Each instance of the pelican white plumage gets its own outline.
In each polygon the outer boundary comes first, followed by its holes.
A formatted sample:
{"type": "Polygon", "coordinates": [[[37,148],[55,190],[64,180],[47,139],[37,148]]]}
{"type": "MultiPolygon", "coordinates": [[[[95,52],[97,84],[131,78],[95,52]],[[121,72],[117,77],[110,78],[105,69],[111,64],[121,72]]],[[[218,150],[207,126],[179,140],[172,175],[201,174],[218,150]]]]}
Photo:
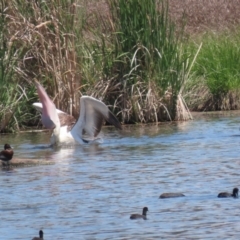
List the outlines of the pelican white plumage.
{"type": "Polygon", "coordinates": [[[56,109],[55,105],[49,97],[44,89],[39,82],[35,80],[37,90],[41,103],[35,103],[32,105],[42,113],[41,119],[44,126],[48,129],[52,129],[53,131],[51,138],[51,145],[60,145],[64,144],[68,145],[81,144],[88,142],[83,139],[83,133],[86,133],[90,138],[93,142],[96,139],[101,130],[103,121],[104,119],[115,126],[117,129],[122,129],[120,122],[117,119],[104,103],[92,97],[88,96],[82,96],[80,99],[80,113],[79,117],[77,121],[70,115],[60,110],[56,109]]]}

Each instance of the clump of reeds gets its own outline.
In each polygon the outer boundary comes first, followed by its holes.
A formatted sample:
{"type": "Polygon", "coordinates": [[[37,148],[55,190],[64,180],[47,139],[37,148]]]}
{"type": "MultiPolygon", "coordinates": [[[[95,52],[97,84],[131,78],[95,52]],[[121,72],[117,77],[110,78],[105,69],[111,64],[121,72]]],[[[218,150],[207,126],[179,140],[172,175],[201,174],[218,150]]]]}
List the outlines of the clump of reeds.
{"type": "Polygon", "coordinates": [[[80,58],[77,54],[76,48],[78,47],[78,54],[82,48],[81,39],[82,23],[84,16],[82,12],[84,8],[84,1],[78,6],[75,1],[68,1],[64,0],[58,1],[1,1],[1,59],[1,73],[0,80],[1,84],[6,91],[1,95],[0,120],[2,130],[6,131],[10,129],[18,129],[25,123],[29,125],[33,124],[35,120],[32,120],[34,111],[31,106],[32,102],[37,100],[36,92],[32,81],[34,77],[40,79],[47,88],[48,93],[53,99],[57,107],[76,116],[79,110],[79,89],[81,78],[80,74],[81,70],[79,66],[80,58]]]}
{"type": "Polygon", "coordinates": [[[0,101],[0,132],[10,132],[20,128],[19,123],[19,119],[21,116],[21,123],[29,122],[30,115],[27,110],[26,103],[29,99],[31,93],[26,93],[26,89],[24,85],[20,80],[17,73],[19,70],[18,66],[19,60],[22,56],[22,47],[17,46],[13,43],[14,35],[11,34],[11,25],[9,25],[10,19],[11,17],[8,13],[8,5],[6,1],[2,1],[0,5],[0,84],[1,88],[0,101]]]}
{"type": "Polygon", "coordinates": [[[132,0],[127,2],[123,0],[114,0],[109,2],[110,8],[112,15],[112,24],[115,34],[113,38],[115,59],[112,64],[111,75],[116,77],[115,82],[121,84],[122,92],[119,102],[122,109],[121,115],[124,122],[129,122],[129,118],[138,122],[166,120],[185,120],[191,118],[187,110],[180,110],[180,108],[186,108],[186,104],[183,104],[182,97],[180,92],[184,85],[190,67],[189,58],[182,44],[184,25],[180,31],[176,32],[175,25],[169,17],[168,5],[168,1],[164,1],[132,0]]]}
{"type": "Polygon", "coordinates": [[[15,45],[21,46],[23,50],[23,55],[19,67],[22,71],[21,77],[31,83],[34,77],[40,79],[47,87],[47,91],[54,100],[57,107],[74,115],[79,111],[79,96],[78,91],[81,81],[79,59],[76,48],[81,49],[82,45],[80,46],[82,30],[82,19],[84,15],[80,13],[84,7],[83,3],[79,7],[75,1],[70,1],[62,0],[60,1],[43,1],[39,2],[33,1],[21,1],[21,3],[14,1],[9,2],[8,6],[9,24],[11,24],[11,31],[13,36],[12,41],[15,45]]]}

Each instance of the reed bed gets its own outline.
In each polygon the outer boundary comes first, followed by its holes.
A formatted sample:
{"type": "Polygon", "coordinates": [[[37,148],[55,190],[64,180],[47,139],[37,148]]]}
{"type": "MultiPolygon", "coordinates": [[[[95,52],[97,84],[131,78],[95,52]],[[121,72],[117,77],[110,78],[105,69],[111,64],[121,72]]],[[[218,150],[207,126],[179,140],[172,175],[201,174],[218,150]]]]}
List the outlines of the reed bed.
{"type": "Polygon", "coordinates": [[[122,0],[118,1],[108,1],[112,21],[114,50],[115,58],[111,67],[108,72],[116,78],[115,82],[120,83],[122,92],[119,102],[120,108],[125,110],[121,112],[121,120],[126,123],[131,122],[154,122],[166,120],[185,120],[191,118],[188,111],[179,109],[187,106],[181,103],[177,109],[177,102],[183,101],[179,94],[184,85],[185,80],[190,67],[189,58],[184,49],[182,43],[184,30],[184,26],[177,32],[174,24],[169,17],[168,10],[168,1],[142,1],[132,0],[127,3],[122,0]],[[186,114],[178,114],[180,112],[186,114]]]}
{"type": "Polygon", "coordinates": [[[24,83],[18,76],[18,70],[19,72],[18,64],[23,55],[22,52],[22,48],[15,45],[12,41],[15,37],[11,35],[11,26],[7,24],[11,21],[8,12],[8,5],[6,1],[1,1],[0,32],[0,84],[1,88],[0,101],[0,132],[7,131],[9,132],[20,129],[20,125],[23,123],[29,122],[31,115],[27,103],[31,97],[31,88],[27,91],[24,83]],[[20,117],[21,119],[20,124],[19,123],[20,117]]]}
{"type": "Polygon", "coordinates": [[[20,45],[24,46],[24,55],[20,64],[23,76],[30,84],[33,78],[37,78],[47,85],[47,90],[52,96],[57,107],[76,116],[76,109],[78,106],[78,90],[80,83],[80,69],[78,63],[76,49],[76,40],[81,41],[81,19],[76,16],[83,16],[78,12],[79,10],[76,6],[75,1],[67,1],[63,0],[56,2],[57,1],[39,2],[39,3],[32,1],[28,2],[24,1],[20,3],[13,1],[9,4],[12,11],[11,13],[14,18],[14,24],[20,26],[20,31],[16,32],[14,41],[20,45]],[[79,29],[73,25],[79,24],[79,29]]]}
{"type": "MultiPolygon", "coordinates": [[[[191,34],[198,32],[205,32],[208,27],[215,30],[232,29],[232,25],[239,24],[237,13],[238,5],[235,0],[228,3],[222,0],[218,1],[176,0],[128,0],[85,0],[33,1],[15,0],[11,1],[1,0],[1,60],[1,72],[0,81],[6,90],[0,97],[0,115],[1,131],[17,130],[27,125],[35,125],[38,120],[34,111],[31,106],[32,102],[37,101],[37,97],[32,79],[37,78],[46,88],[57,107],[77,117],[79,110],[79,97],[86,94],[94,96],[105,102],[123,123],[150,122],[191,119],[191,115],[188,109],[188,103],[192,108],[197,105],[196,94],[201,96],[202,101],[196,109],[207,110],[208,101],[212,102],[226,98],[227,92],[224,96],[214,93],[214,81],[210,81],[209,74],[200,70],[200,66],[204,69],[204,58],[214,59],[219,57],[221,47],[213,49],[211,44],[217,39],[208,38],[202,39],[194,46],[189,43],[186,33],[191,34]],[[214,51],[213,56],[207,55],[207,51],[214,51]],[[218,28],[216,23],[221,23],[218,28]],[[224,19],[228,24],[224,25],[224,19]]],[[[231,99],[238,95],[231,87],[231,99]]],[[[238,108],[237,104],[231,103],[232,107],[238,108]]],[[[212,62],[212,68],[218,62],[212,62]]],[[[225,87],[223,82],[220,88],[225,87]]]]}
{"type": "MultiPolygon", "coordinates": [[[[172,120],[177,119],[177,101],[182,101],[178,94],[183,84],[188,67],[188,57],[183,54],[180,35],[175,34],[174,24],[168,17],[168,1],[142,1],[130,0],[127,5],[124,1],[109,1],[107,6],[110,11],[110,18],[103,18],[96,14],[86,16],[87,1],[66,0],[41,2],[23,1],[3,1],[5,6],[1,8],[7,10],[1,14],[5,21],[6,31],[4,35],[4,39],[10,39],[9,44],[5,49],[9,58],[9,51],[18,49],[19,54],[14,56],[16,60],[12,68],[12,74],[17,77],[11,77],[8,81],[16,91],[16,83],[24,87],[23,92],[33,89],[32,78],[37,78],[44,84],[57,107],[75,116],[79,114],[79,97],[84,94],[95,96],[110,105],[121,121],[125,123],[140,122],[157,122],[161,120],[172,120]],[[85,23],[92,19],[98,19],[99,24],[90,29],[85,23]],[[139,7],[140,11],[136,14],[135,6],[139,7]]],[[[2,119],[4,123],[3,130],[15,113],[15,109],[12,109],[9,119],[2,119]]],[[[28,100],[30,105],[32,100],[36,100],[36,94],[27,97],[23,94],[24,98],[28,100]]],[[[20,100],[15,103],[23,102],[20,100]]]]}

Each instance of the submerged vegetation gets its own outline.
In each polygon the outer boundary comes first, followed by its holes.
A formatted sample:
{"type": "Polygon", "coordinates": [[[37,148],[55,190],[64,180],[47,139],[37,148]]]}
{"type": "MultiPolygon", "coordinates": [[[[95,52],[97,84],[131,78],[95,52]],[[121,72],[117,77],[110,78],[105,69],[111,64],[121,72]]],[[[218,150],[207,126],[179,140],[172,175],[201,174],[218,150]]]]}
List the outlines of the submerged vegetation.
{"type": "MultiPolygon", "coordinates": [[[[123,123],[152,122],[175,120],[186,120],[191,118],[188,108],[195,110],[240,109],[236,101],[240,87],[239,78],[239,58],[240,34],[237,30],[231,34],[218,29],[219,33],[210,34],[200,28],[203,33],[191,35],[191,27],[187,22],[194,23],[189,15],[199,3],[193,1],[192,6],[185,1],[165,0],[128,0],[88,0],[32,1],[14,1],[1,0],[1,7],[0,26],[1,30],[0,41],[1,48],[0,57],[1,69],[0,82],[3,90],[0,96],[0,131],[13,131],[23,127],[35,125],[39,120],[31,106],[34,101],[38,101],[33,82],[34,77],[42,82],[58,108],[75,116],[79,114],[79,97],[86,94],[93,96],[105,102],[123,123]],[[179,3],[186,14],[175,11],[174,7],[179,10],[179,3]]],[[[202,14],[196,14],[195,19],[202,14]]],[[[214,1],[217,6],[219,1],[214,1]]],[[[234,11],[234,7],[229,10],[234,11]]]]}

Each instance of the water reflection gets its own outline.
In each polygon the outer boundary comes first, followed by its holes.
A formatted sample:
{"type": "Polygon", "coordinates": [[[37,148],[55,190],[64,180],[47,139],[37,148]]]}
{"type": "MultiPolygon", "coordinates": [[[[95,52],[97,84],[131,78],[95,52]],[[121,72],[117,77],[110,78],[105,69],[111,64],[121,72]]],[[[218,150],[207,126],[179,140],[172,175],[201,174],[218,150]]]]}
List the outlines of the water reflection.
{"type": "Polygon", "coordinates": [[[7,239],[31,239],[40,229],[44,230],[45,238],[50,239],[54,237],[58,239],[160,239],[215,239],[232,238],[237,239],[239,214],[237,210],[239,203],[239,199],[218,199],[217,194],[222,191],[231,191],[233,187],[239,187],[239,147],[240,137],[239,126],[240,120],[237,115],[212,117],[208,115],[197,120],[187,122],[137,126],[126,126],[122,132],[115,131],[109,128],[104,129],[104,143],[66,148],[48,148],[50,133],[29,133],[1,136],[1,144],[8,142],[14,146],[15,155],[21,158],[50,159],[56,162],[52,165],[18,168],[13,171],[0,171],[0,177],[2,184],[0,191],[1,204],[0,209],[3,223],[0,227],[0,233],[7,239]],[[145,206],[149,207],[148,221],[130,221],[129,217],[131,213],[140,211],[145,206]],[[181,192],[185,194],[186,198],[170,199],[159,199],[159,195],[164,192],[181,192]]]}

